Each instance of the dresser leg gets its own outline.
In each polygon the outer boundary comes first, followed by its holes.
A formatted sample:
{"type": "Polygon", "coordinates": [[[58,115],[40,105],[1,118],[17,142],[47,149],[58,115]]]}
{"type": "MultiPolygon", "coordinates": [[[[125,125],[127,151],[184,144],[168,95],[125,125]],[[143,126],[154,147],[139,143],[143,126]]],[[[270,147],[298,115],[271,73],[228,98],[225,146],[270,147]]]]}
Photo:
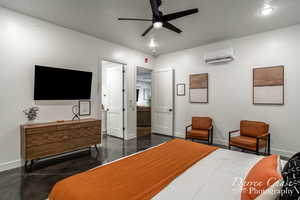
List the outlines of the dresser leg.
{"type": "Polygon", "coordinates": [[[97,146],[98,145],[93,146],[95,147],[97,153],[97,157],[99,154],[99,150],[97,146]]]}
{"type": "Polygon", "coordinates": [[[27,172],[27,165],[28,161],[26,159],[24,166],[25,172],[27,172]]]}
{"type": "Polygon", "coordinates": [[[32,167],[32,162],[31,160],[29,165],[28,162],[30,161],[26,160],[25,163],[25,167],[24,165],[25,171],[26,173],[30,172],[32,167]]]}
{"type": "Polygon", "coordinates": [[[30,172],[32,169],[32,167],[34,163],[34,160],[31,160],[30,165],[30,172]]]}

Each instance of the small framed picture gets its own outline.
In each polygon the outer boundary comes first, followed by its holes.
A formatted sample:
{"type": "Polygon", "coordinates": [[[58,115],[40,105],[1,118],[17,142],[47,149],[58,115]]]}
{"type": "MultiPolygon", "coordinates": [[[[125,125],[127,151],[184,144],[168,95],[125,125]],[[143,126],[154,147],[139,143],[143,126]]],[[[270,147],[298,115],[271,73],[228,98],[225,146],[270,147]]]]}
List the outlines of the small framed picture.
{"type": "Polygon", "coordinates": [[[82,116],[87,116],[91,115],[91,101],[79,101],[79,115],[82,116]]]}
{"type": "Polygon", "coordinates": [[[177,96],[185,96],[185,84],[177,84],[176,87],[176,92],[177,96]]]}

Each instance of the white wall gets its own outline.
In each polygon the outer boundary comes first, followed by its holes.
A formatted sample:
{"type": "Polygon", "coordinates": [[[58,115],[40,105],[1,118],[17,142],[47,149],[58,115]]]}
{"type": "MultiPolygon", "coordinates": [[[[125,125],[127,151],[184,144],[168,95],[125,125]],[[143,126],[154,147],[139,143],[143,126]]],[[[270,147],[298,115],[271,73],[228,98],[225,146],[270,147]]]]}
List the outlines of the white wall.
{"type": "MultiPolygon", "coordinates": [[[[0,34],[0,89],[1,93],[0,102],[0,171],[20,165],[20,135],[19,126],[27,121],[26,120],[22,110],[34,105],[33,96],[33,83],[34,77],[33,70],[35,64],[50,66],[64,66],[93,72],[92,103],[92,117],[100,117],[101,101],[98,82],[100,61],[104,58],[116,60],[127,64],[126,71],[126,87],[133,88],[135,84],[135,76],[136,66],[143,66],[151,68],[152,64],[152,57],[143,53],[133,50],[86,35],[26,16],[16,13],[0,7],[0,25],[1,29],[0,34]],[[144,57],[150,58],[150,63],[144,64],[144,57]]],[[[39,102],[40,110],[38,122],[61,120],[67,120],[72,118],[71,107],[77,102],[71,101],[59,102],[39,102]]],[[[135,116],[135,110],[128,108],[127,116],[128,120],[128,124],[134,124],[135,116]]],[[[128,137],[135,136],[135,125],[131,125],[127,127],[128,137]]],[[[127,101],[134,99],[135,95],[134,91],[128,90],[127,101]]]]}
{"type": "Polygon", "coordinates": [[[209,104],[189,104],[188,91],[186,97],[181,97],[175,96],[175,136],[184,137],[185,130],[185,126],[189,124],[192,116],[210,116],[214,119],[215,129],[215,141],[227,145],[228,131],[233,130],[238,128],[240,119],[263,121],[270,123],[271,129],[270,128],[272,142],[271,147],[273,152],[285,155],[290,155],[294,152],[300,151],[300,134],[299,125],[300,119],[299,115],[300,111],[300,81],[299,77],[300,71],[300,25],[292,27],[233,40],[172,53],[159,56],[155,61],[155,66],[158,68],[171,67],[175,69],[175,83],[186,83],[188,89],[189,80],[189,74],[198,73],[209,73],[209,104]],[[256,106],[252,104],[252,68],[259,67],[273,66],[276,65],[285,65],[285,106],[256,106]],[[207,51],[230,46],[234,48],[236,55],[236,60],[232,63],[221,65],[206,65],[203,60],[203,54],[207,51]]]}

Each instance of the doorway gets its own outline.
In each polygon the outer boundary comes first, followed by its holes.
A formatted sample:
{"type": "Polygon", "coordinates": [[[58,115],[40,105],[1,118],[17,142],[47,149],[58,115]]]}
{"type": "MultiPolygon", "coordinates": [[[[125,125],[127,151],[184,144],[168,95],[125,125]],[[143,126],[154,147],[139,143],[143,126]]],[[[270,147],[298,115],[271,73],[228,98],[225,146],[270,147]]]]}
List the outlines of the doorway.
{"type": "Polygon", "coordinates": [[[152,132],[164,135],[170,136],[174,136],[174,97],[174,70],[171,68],[164,68],[158,69],[153,71],[152,78],[152,100],[151,104],[152,110],[152,132]]]}
{"type": "Polygon", "coordinates": [[[114,62],[105,60],[102,60],[101,74],[102,78],[102,82],[101,86],[102,88],[101,92],[102,106],[102,129],[107,135],[115,137],[124,139],[125,121],[125,111],[124,102],[125,96],[124,98],[125,93],[124,84],[124,64],[114,62]]]}
{"type": "Polygon", "coordinates": [[[137,137],[143,137],[141,136],[151,135],[151,110],[152,88],[152,70],[140,67],[137,67],[136,90],[136,102],[137,110],[136,108],[137,114],[137,137]]]}

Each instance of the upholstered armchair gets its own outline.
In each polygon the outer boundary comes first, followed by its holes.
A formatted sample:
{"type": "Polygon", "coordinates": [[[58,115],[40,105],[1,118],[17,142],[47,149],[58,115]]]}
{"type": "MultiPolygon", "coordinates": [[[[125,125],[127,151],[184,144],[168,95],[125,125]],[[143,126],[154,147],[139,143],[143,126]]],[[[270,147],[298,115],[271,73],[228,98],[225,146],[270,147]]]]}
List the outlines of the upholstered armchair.
{"type": "Polygon", "coordinates": [[[209,117],[192,117],[192,124],[186,127],[186,139],[190,139],[194,140],[195,139],[207,141],[210,144],[214,143],[213,142],[213,130],[212,119],[209,117]],[[191,130],[188,129],[192,128],[191,129],[191,130]]]}
{"type": "Polygon", "coordinates": [[[240,130],[230,131],[229,134],[229,149],[231,149],[231,146],[237,147],[246,150],[252,151],[259,155],[259,153],[260,149],[265,148],[265,154],[266,152],[269,156],[270,154],[270,140],[269,125],[263,122],[250,121],[246,121],[244,120],[240,122],[240,130]],[[235,133],[238,133],[239,131],[240,135],[238,136],[231,136],[235,133]]]}

